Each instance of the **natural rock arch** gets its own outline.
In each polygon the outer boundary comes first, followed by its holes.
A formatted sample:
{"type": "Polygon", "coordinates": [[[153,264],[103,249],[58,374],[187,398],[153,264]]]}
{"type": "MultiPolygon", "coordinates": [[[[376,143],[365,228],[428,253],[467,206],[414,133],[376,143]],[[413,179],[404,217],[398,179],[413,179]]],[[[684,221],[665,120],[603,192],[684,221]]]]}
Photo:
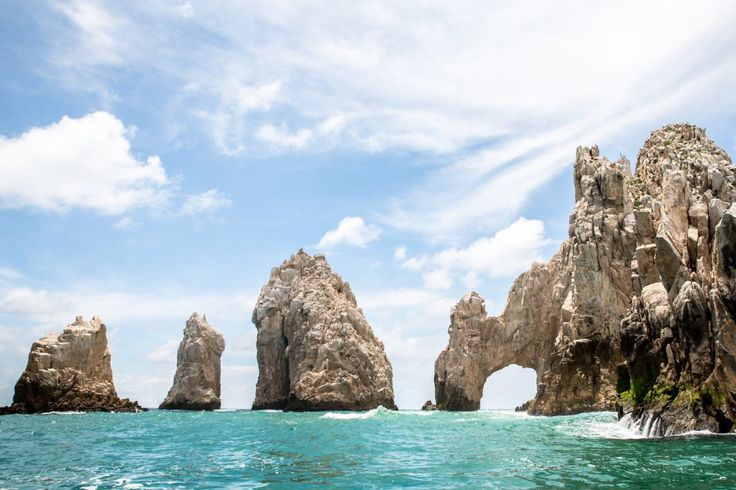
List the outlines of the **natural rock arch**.
{"type": "Polygon", "coordinates": [[[598,147],[577,149],[574,171],[576,205],[570,218],[569,237],[547,264],[536,263],[516,279],[510,291],[505,309],[498,317],[487,317],[483,299],[476,293],[469,293],[453,308],[451,320],[449,344],[437,359],[435,366],[435,388],[438,408],[450,410],[474,410],[479,408],[483,384],[492,373],[511,364],[532,368],[538,373],[537,395],[529,408],[530,413],[559,414],[615,408],[617,366],[623,362],[619,347],[620,322],[630,308],[633,291],[630,265],[635,253],[637,226],[624,182],[630,174],[630,164],[624,157],[614,163],[599,155],[598,147]]]}
{"type": "Polygon", "coordinates": [[[736,427],[736,247],[736,174],[730,159],[700,128],[687,124],[672,124],[653,132],[638,154],[636,173],[631,175],[628,160],[613,162],[599,156],[597,148],[578,148],[574,168],[576,205],[570,217],[569,236],[548,264],[535,264],[514,282],[503,314],[487,318],[482,300],[475,292],[465,296],[453,310],[449,344],[437,360],[434,373],[438,407],[450,410],[477,410],[486,376],[511,362],[535,368],[540,373],[536,396],[527,409],[531,413],[554,415],[617,408],[620,416],[628,415],[649,435],[675,434],[692,430],[733,431],[736,427]]]}

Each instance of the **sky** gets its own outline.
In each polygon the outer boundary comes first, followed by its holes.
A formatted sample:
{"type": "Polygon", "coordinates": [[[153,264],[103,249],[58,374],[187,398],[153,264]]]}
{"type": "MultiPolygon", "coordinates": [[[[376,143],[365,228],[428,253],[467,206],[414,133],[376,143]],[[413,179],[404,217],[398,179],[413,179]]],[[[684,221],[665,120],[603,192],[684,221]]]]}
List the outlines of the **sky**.
{"type": "MultiPolygon", "coordinates": [[[[533,262],[548,260],[566,237],[568,218],[573,206],[572,163],[577,145],[598,145],[609,159],[624,154],[632,160],[649,133],[670,121],[699,124],[727,153],[736,154],[736,5],[729,1],[509,2],[492,1],[422,2],[183,1],[31,0],[4,4],[0,29],[0,405],[9,404],[33,341],[72,322],[76,315],[100,316],[108,329],[117,392],[151,407],[160,404],[172,382],[178,345],[186,319],[197,310],[224,334],[222,406],[243,409],[253,402],[257,373],[253,306],[272,269],[299,249],[325,254],[334,271],[347,280],[392,363],[397,405],[413,409],[434,396],[432,365],[447,341],[450,309],[469,289],[480,292],[491,314],[501,313],[512,280],[533,262]]],[[[481,407],[508,409],[534,396],[535,372],[514,365],[488,378],[481,407]]]]}

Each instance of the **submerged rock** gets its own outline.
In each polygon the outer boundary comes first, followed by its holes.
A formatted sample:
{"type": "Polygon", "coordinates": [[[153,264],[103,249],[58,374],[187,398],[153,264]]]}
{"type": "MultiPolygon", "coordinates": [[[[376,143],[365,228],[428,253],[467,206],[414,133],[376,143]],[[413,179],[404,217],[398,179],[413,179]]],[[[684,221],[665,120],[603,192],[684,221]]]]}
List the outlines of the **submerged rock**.
{"type": "Polygon", "coordinates": [[[391,365],[384,351],[384,346],[376,337],[359,308],[348,283],[332,272],[324,257],[320,255],[311,256],[301,250],[272,272],[269,281],[262,289],[253,313],[253,321],[257,329],[257,354],[259,373],[253,409],[279,409],[299,411],[324,410],[366,410],[382,406],[395,410],[391,365]]]}
{"type": "Polygon", "coordinates": [[[96,316],[88,323],[79,315],[73,323],[67,326],[61,334],[49,334],[32,345],[27,367],[16,384],[13,404],[1,410],[0,413],[34,413],[54,411],[138,411],[142,409],[137,402],[119,398],[114,386],[105,325],[96,316]]]}
{"type": "Polygon", "coordinates": [[[623,158],[614,163],[600,156],[597,148],[578,148],[574,165],[575,207],[570,217],[569,236],[548,264],[535,264],[513,283],[505,310],[497,317],[487,317],[484,302],[477,293],[469,293],[452,310],[448,345],[435,362],[435,387],[438,408],[452,410],[477,410],[485,381],[494,372],[513,363],[537,370],[537,394],[528,406],[529,413],[550,415],[619,408],[620,414],[649,420],[648,426],[663,434],[698,429],[730,431],[736,418],[736,345],[736,208],[735,173],[729,157],[696,126],[675,123],[653,132],[638,155],[636,174],[631,176],[629,162],[623,158]],[[662,418],[656,425],[652,417],[662,418]]]}
{"type": "Polygon", "coordinates": [[[206,317],[193,313],[187,322],[184,331],[184,336],[179,346],[177,356],[177,368],[172,386],[159,409],[206,410],[220,409],[221,404],[221,356],[225,348],[224,336],[207,323],[206,317]]]}

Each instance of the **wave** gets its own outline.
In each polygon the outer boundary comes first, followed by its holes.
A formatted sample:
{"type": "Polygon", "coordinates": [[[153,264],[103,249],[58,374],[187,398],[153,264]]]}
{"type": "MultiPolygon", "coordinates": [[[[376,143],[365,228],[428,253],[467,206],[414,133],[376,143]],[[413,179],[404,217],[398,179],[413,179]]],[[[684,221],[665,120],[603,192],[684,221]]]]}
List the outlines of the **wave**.
{"type": "Polygon", "coordinates": [[[399,415],[418,416],[429,416],[433,415],[438,412],[437,411],[417,410],[400,410],[391,412],[399,415]]]}
{"type": "Polygon", "coordinates": [[[361,420],[373,418],[377,415],[382,412],[389,412],[385,407],[379,407],[374,409],[363,412],[330,412],[326,413],[319,418],[323,419],[344,420],[361,420]]]}
{"type": "Polygon", "coordinates": [[[42,415],[74,415],[85,414],[88,412],[78,411],[51,411],[49,412],[43,412],[42,415]]]}
{"type": "Polygon", "coordinates": [[[674,434],[669,430],[663,429],[661,419],[657,416],[647,416],[635,419],[628,414],[618,420],[613,412],[606,413],[607,420],[603,420],[603,413],[582,414],[578,416],[573,416],[572,420],[554,427],[559,432],[568,436],[590,439],[607,439],[632,440],[690,437],[736,436],[736,433],[719,434],[706,430],[695,430],[674,434]],[[595,417],[579,419],[580,416],[595,417]]]}

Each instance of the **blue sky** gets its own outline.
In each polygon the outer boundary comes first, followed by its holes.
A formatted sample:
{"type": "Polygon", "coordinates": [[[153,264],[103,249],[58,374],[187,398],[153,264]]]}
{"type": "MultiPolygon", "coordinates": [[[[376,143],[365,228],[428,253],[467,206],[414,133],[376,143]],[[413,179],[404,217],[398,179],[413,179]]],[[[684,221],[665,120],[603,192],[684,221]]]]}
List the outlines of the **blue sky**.
{"type": "MultiPolygon", "coordinates": [[[[601,6],[580,2],[494,2],[350,3],[191,1],[120,2],[65,0],[50,3],[32,0],[4,5],[0,26],[0,404],[8,404],[32,342],[48,331],[59,331],[77,315],[99,315],[109,328],[117,391],[153,407],[163,399],[175,370],[175,353],[186,318],[194,311],[202,312],[227,338],[223,366],[223,406],[250,407],[257,374],[251,308],[271,269],[300,248],[326,254],[335,271],[351,283],[361,306],[392,360],[398,406],[412,409],[433,396],[433,361],[446,342],[450,308],[469,288],[481,292],[491,313],[500,313],[513,278],[533,261],[548,259],[565,237],[573,199],[571,168],[576,146],[598,144],[611,159],[622,153],[633,159],[649,132],[669,122],[686,121],[701,125],[731,155],[735,150],[736,8],[729,2],[621,2],[601,6]]],[[[512,407],[533,395],[534,374],[511,368],[490,378],[483,407],[512,407]]]]}

